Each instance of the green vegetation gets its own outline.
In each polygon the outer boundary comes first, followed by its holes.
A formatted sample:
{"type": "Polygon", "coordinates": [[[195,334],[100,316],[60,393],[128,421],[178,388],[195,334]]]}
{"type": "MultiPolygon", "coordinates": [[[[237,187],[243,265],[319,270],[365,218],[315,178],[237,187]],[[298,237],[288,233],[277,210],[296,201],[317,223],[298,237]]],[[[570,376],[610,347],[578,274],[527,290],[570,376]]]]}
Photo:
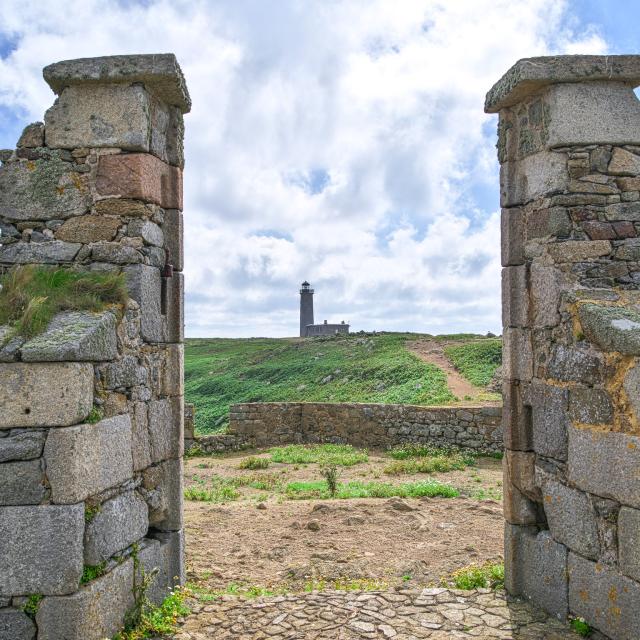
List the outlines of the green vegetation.
{"type": "Polygon", "coordinates": [[[272,462],[290,464],[304,464],[317,463],[323,465],[351,466],[368,461],[368,454],[366,450],[359,450],[350,445],[323,444],[319,445],[289,445],[270,449],[272,462]]]}
{"type": "Polygon", "coordinates": [[[103,412],[101,408],[94,406],[91,410],[88,416],[85,421],[90,424],[95,424],[100,421],[103,417],[103,412]]]}
{"type": "Polygon", "coordinates": [[[444,372],[432,365],[424,362],[405,348],[405,342],[422,336],[415,334],[385,333],[381,334],[356,334],[328,338],[306,339],[190,339],[185,342],[185,392],[187,401],[196,404],[196,430],[200,433],[214,432],[226,426],[230,404],[244,402],[311,401],[400,403],[427,405],[445,404],[456,400],[448,389],[444,372]]]}
{"type": "Polygon", "coordinates": [[[90,523],[101,510],[101,506],[99,505],[96,506],[86,505],[85,508],[84,518],[86,523],[90,523]]]}
{"type": "Polygon", "coordinates": [[[328,491],[332,498],[336,496],[338,488],[338,480],[339,474],[338,467],[334,464],[321,468],[320,472],[321,476],[325,479],[327,486],[328,491]]]}
{"type": "Polygon", "coordinates": [[[417,459],[397,460],[384,467],[383,472],[388,475],[413,474],[422,473],[449,472],[455,470],[462,470],[476,462],[472,456],[459,454],[453,454],[446,456],[422,457],[417,459]]]}
{"type": "Polygon", "coordinates": [[[221,596],[228,595],[240,596],[248,598],[254,598],[266,596],[271,596],[284,595],[290,591],[285,587],[275,588],[243,583],[233,582],[227,585],[224,589],[212,589],[192,583],[188,583],[187,588],[197,599],[203,602],[208,602],[219,599],[221,596]]]}
{"type": "Polygon", "coordinates": [[[184,493],[185,499],[195,501],[223,503],[235,500],[239,498],[241,494],[235,489],[236,484],[231,480],[215,476],[210,479],[210,484],[208,487],[203,479],[194,478],[196,484],[192,486],[185,488],[184,493]]]}
{"type": "Polygon", "coordinates": [[[493,338],[471,342],[464,344],[447,346],[444,350],[447,357],[467,380],[473,384],[480,387],[488,385],[495,371],[501,363],[502,340],[498,338],[493,338]]]}
{"type": "Polygon", "coordinates": [[[100,577],[105,574],[107,562],[104,561],[97,565],[84,565],[83,572],[81,579],[80,584],[86,584],[91,581],[100,577]]]}
{"type": "Polygon", "coordinates": [[[113,640],[142,640],[169,635],[176,631],[178,619],[189,614],[191,610],[185,605],[186,600],[193,595],[188,587],[175,590],[158,606],[149,606],[143,609],[137,624],[128,626],[125,630],[117,634],[113,640]]]}
{"type": "Polygon", "coordinates": [[[574,632],[583,637],[587,637],[591,634],[592,630],[589,624],[582,618],[573,618],[570,622],[570,626],[574,632]]]}
{"type": "Polygon", "coordinates": [[[243,469],[255,470],[268,468],[270,465],[270,460],[267,458],[262,458],[254,456],[250,456],[243,459],[238,466],[238,468],[243,469]]]}
{"type": "Polygon", "coordinates": [[[80,271],[69,268],[26,265],[13,268],[0,277],[0,325],[10,325],[13,334],[31,337],[45,330],[50,321],[57,312],[74,310],[100,311],[112,304],[125,304],[128,296],[124,274],[89,272],[80,271]]]}
{"type": "Polygon", "coordinates": [[[473,564],[455,571],[449,578],[443,578],[442,582],[443,586],[453,586],[458,589],[469,590],[480,588],[488,588],[499,589],[504,587],[504,563],[487,562],[481,565],[473,564]]]}
{"type": "Polygon", "coordinates": [[[376,481],[368,482],[354,481],[338,484],[335,496],[331,495],[326,482],[322,481],[300,482],[291,482],[286,485],[285,490],[287,497],[291,499],[327,499],[334,497],[339,499],[360,498],[423,497],[421,496],[453,498],[460,495],[458,490],[451,486],[432,480],[395,485],[376,481]]]}
{"type": "Polygon", "coordinates": [[[35,619],[40,603],[44,597],[42,594],[31,594],[28,598],[26,603],[23,605],[22,610],[26,615],[33,619],[35,619]]]}
{"type": "Polygon", "coordinates": [[[376,591],[388,589],[388,583],[380,580],[369,578],[339,578],[335,579],[315,578],[307,581],[303,587],[306,592],[331,590],[350,591],[376,591]]]}

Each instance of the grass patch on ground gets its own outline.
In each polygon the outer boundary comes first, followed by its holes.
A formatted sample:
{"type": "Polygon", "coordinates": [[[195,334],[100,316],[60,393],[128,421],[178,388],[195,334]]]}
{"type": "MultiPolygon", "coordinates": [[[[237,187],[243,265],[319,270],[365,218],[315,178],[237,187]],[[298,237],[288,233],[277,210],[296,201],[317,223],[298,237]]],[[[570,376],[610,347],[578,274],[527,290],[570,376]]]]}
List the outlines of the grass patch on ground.
{"type": "Polygon", "coordinates": [[[124,274],[79,271],[71,268],[27,265],[13,268],[0,277],[0,325],[10,325],[13,334],[31,337],[44,331],[55,314],[62,311],[84,310],[97,312],[112,304],[125,304],[128,296],[124,274]]]}
{"type": "Polygon", "coordinates": [[[350,445],[326,444],[318,445],[289,445],[281,447],[276,447],[269,450],[272,462],[290,464],[304,464],[317,463],[323,465],[351,466],[368,461],[368,454],[366,450],[359,450],[350,445]]]}
{"type": "Polygon", "coordinates": [[[475,463],[475,459],[467,456],[459,455],[454,455],[450,456],[439,456],[405,460],[397,460],[384,467],[383,472],[388,475],[412,474],[423,473],[432,473],[439,472],[444,473],[456,470],[462,470],[475,463]]]}
{"type": "Polygon", "coordinates": [[[197,433],[215,433],[227,424],[230,404],[245,402],[355,402],[400,403],[427,405],[445,404],[456,400],[447,387],[446,375],[437,367],[422,361],[406,349],[405,342],[421,337],[417,334],[381,333],[306,339],[188,339],[185,343],[185,393],[187,401],[195,404],[195,422],[197,433]]]}
{"type": "Polygon", "coordinates": [[[184,489],[184,496],[186,500],[219,503],[223,503],[233,501],[239,498],[240,494],[235,487],[238,485],[231,480],[216,476],[210,479],[208,486],[205,481],[196,477],[194,479],[195,484],[184,489]]]}
{"type": "Polygon", "coordinates": [[[322,481],[296,482],[291,482],[286,485],[285,492],[288,498],[297,500],[312,499],[329,499],[333,497],[340,499],[361,498],[385,498],[398,497],[405,498],[426,496],[451,498],[459,496],[460,492],[452,486],[433,480],[396,484],[373,481],[369,482],[353,481],[338,484],[336,495],[332,497],[326,482],[322,481]]]}
{"type": "Polygon", "coordinates": [[[388,589],[388,582],[376,579],[368,578],[339,578],[335,579],[315,578],[307,581],[304,586],[304,592],[335,590],[340,591],[378,591],[388,589]]]}
{"type": "Polygon", "coordinates": [[[504,587],[504,563],[487,562],[481,565],[472,564],[456,571],[441,580],[442,586],[453,587],[464,590],[471,590],[479,588],[488,588],[499,589],[504,587]]]}
{"type": "Polygon", "coordinates": [[[469,452],[464,452],[464,454],[458,449],[450,447],[435,447],[430,445],[407,443],[394,447],[387,451],[387,455],[397,460],[403,460],[412,458],[431,457],[446,457],[458,455],[466,455],[470,460],[474,458],[473,454],[469,452]]]}
{"type": "Polygon", "coordinates": [[[447,357],[461,374],[474,385],[482,387],[488,385],[496,369],[501,363],[502,342],[501,338],[492,338],[456,345],[445,346],[444,352],[447,357]]]}
{"type": "Polygon", "coordinates": [[[268,468],[270,465],[270,460],[267,458],[263,458],[252,456],[243,459],[238,466],[239,469],[247,469],[251,470],[264,469],[268,468]]]}

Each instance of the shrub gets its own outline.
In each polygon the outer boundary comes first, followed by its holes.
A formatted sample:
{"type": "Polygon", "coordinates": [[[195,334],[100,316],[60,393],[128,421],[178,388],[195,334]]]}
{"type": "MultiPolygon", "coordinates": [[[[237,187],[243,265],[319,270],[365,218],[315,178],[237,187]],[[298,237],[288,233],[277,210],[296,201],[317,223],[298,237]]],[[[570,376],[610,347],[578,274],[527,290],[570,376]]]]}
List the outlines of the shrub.
{"type": "Polygon", "coordinates": [[[254,456],[250,456],[242,460],[238,466],[239,469],[248,469],[252,470],[265,469],[270,466],[270,460],[267,458],[263,458],[254,456]]]}

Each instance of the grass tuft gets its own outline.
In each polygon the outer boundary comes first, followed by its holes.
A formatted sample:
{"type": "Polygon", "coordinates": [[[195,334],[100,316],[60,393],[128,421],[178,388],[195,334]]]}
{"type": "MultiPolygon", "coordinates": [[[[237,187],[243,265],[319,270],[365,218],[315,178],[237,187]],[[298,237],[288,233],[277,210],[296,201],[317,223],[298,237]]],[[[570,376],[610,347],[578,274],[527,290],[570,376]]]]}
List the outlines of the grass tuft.
{"type": "Polygon", "coordinates": [[[388,475],[412,474],[423,473],[433,473],[437,472],[444,473],[456,470],[462,470],[475,463],[475,459],[471,457],[458,454],[448,456],[442,456],[426,457],[417,459],[401,460],[397,460],[385,466],[383,472],[388,475]]]}
{"type": "Polygon", "coordinates": [[[104,561],[97,565],[84,565],[83,572],[81,579],[80,584],[84,585],[100,577],[105,574],[107,563],[104,561]]]}
{"type": "Polygon", "coordinates": [[[250,456],[243,459],[238,466],[239,469],[247,469],[252,470],[265,469],[270,466],[270,460],[267,458],[263,458],[254,456],[250,456]]]}
{"type": "Polygon", "coordinates": [[[12,329],[12,333],[27,337],[32,337],[44,331],[55,314],[62,311],[102,311],[109,305],[126,303],[128,295],[124,274],[87,272],[64,267],[54,267],[30,265],[14,267],[0,277],[0,325],[9,325],[12,329]]]}
{"type": "Polygon", "coordinates": [[[226,479],[219,476],[210,477],[210,484],[208,487],[203,479],[194,478],[196,484],[188,487],[184,489],[184,498],[191,501],[222,503],[233,501],[240,497],[240,493],[236,489],[237,484],[232,480],[226,479]]]}
{"type": "Polygon", "coordinates": [[[473,564],[462,568],[454,572],[447,578],[442,579],[443,586],[453,586],[458,589],[467,590],[471,590],[479,588],[487,588],[500,589],[504,587],[504,563],[487,562],[481,565],[473,564]]]}
{"type": "Polygon", "coordinates": [[[368,461],[368,454],[366,450],[359,450],[350,445],[327,444],[319,445],[291,445],[272,448],[270,452],[272,461],[277,463],[294,464],[302,464],[317,463],[323,465],[351,466],[368,461]]]}

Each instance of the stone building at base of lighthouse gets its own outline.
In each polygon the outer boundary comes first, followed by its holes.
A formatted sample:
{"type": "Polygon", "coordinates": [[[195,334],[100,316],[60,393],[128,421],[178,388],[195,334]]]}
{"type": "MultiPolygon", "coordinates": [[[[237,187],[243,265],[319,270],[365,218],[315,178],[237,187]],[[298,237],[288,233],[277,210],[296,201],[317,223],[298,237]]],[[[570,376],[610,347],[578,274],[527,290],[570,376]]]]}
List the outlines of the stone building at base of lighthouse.
{"type": "Polygon", "coordinates": [[[326,319],[322,324],[314,324],[313,296],[314,292],[309,283],[306,281],[302,283],[300,291],[300,337],[311,337],[324,336],[349,333],[349,325],[343,321],[339,324],[329,324],[326,319]]]}

